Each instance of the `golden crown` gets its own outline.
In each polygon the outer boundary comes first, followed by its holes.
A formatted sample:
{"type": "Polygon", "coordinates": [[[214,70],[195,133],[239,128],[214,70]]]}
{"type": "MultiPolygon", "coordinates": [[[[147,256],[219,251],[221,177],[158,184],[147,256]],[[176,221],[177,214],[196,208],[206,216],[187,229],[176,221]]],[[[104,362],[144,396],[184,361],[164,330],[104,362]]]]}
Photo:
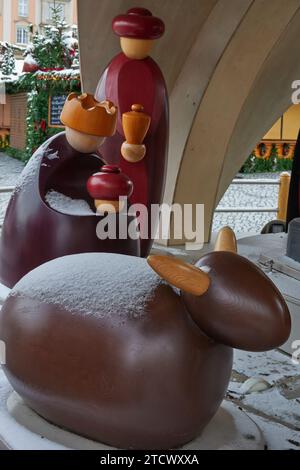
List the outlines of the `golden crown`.
{"type": "Polygon", "coordinates": [[[106,101],[98,102],[93,95],[85,93],[80,95],[72,92],[67,98],[60,117],[62,123],[66,126],[89,135],[102,136],[104,137],[111,136],[115,133],[117,117],[117,109],[112,102],[106,101]]]}

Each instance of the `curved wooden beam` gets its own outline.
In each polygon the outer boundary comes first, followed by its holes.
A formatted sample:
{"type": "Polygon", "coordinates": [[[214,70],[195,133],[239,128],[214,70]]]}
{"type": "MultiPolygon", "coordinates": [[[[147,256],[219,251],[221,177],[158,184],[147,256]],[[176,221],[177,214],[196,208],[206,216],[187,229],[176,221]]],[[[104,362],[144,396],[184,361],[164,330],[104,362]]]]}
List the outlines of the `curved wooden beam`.
{"type": "MultiPolygon", "coordinates": [[[[190,134],[202,100],[214,72],[226,48],[239,25],[253,2],[253,0],[230,0],[219,0],[204,23],[180,73],[170,96],[170,117],[171,121],[170,132],[169,155],[166,186],[164,198],[164,203],[173,204],[174,196],[183,157],[189,151],[187,147],[190,134]]],[[[166,240],[161,240],[160,244],[167,244],[166,240]]],[[[188,197],[180,203],[189,202],[188,197]]]]}
{"type": "MultiPolygon", "coordinates": [[[[215,206],[228,184],[247,156],[247,149],[251,150],[267,129],[281,114],[290,94],[290,86],[280,90],[275,86],[270,88],[264,99],[264,103],[269,112],[273,106],[272,116],[269,120],[266,112],[251,121],[253,128],[244,120],[244,129],[239,128],[239,133],[235,132],[247,99],[252,92],[257,79],[273,49],[279,51],[279,44],[284,40],[287,46],[281,50],[286,55],[284,75],[287,81],[297,79],[294,51],[292,55],[287,49],[289,44],[293,52],[295,37],[289,33],[292,23],[300,24],[300,20],[297,12],[300,6],[300,0],[289,0],[283,4],[280,0],[269,2],[255,0],[247,12],[224,52],[215,70],[200,104],[187,142],[182,157],[173,199],[174,203],[204,203],[206,223],[205,230],[206,240],[208,240],[215,206]],[[234,134],[236,144],[233,150],[231,142],[234,134]],[[241,141],[245,147],[242,151],[241,141]]],[[[261,88],[252,101],[252,113],[265,89],[261,88]]],[[[272,67],[268,67],[270,83],[276,80],[272,77],[272,67]]],[[[180,244],[183,240],[170,240],[175,244],[180,244]]],[[[273,61],[273,71],[279,71],[275,66],[276,61],[273,61]]],[[[277,55],[277,62],[284,58],[277,55]]]]}
{"type": "Polygon", "coordinates": [[[266,133],[283,113],[292,105],[291,96],[293,91],[291,87],[292,82],[300,77],[300,63],[295,59],[299,53],[299,48],[297,42],[297,35],[299,34],[300,20],[300,12],[298,9],[288,24],[258,73],[248,96],[244,103],[234,130],[231,136],[225,156],[224,163],[220,179],[215,204],[219,202],[235,174],[235,169],[240,167],[251,152],[257,143],[266,133]],[[231,165],[227,165],[230,160],[231,165]]]}

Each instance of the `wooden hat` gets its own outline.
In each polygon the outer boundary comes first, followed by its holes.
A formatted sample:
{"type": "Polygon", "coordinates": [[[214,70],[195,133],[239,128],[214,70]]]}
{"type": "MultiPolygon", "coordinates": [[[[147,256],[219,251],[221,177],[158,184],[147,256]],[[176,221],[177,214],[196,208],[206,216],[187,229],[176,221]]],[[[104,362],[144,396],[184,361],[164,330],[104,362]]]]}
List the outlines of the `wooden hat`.
{"type": "Polygon", "coordinates": [[[83,133],[96,136],[108,137],[114,135],[116,129],[117,113],[117,108],[109,101],[98,102],[93,95],[85,93],[81,95],[72,92],[67,98],[61,114],[61,122],[66,126],[83,133]]]}
{"type": "Polygon", "coordinates": [[[164,22],[161,19],[154,17],[150,11],[144,8],[140,8],[136,7],[129,10],[124,14],[116,16],[112,23],[113,30],[117,36],[138,39],[145,39],[152,40],[160,38],[164,34],[165,28],[164,22]]]}

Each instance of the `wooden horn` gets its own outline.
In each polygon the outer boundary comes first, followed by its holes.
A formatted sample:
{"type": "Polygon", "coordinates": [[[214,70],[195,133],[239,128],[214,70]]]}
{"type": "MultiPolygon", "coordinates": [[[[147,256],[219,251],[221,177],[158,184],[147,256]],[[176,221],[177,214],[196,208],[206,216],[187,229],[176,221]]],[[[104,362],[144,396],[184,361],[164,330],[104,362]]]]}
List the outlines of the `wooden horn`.
{"type": "Polygon", "coordinates": [[[234,253],[237,253],[237,244],[236,237],[234,231],[228,226],[226,226],[219,230],[217,237],[215,245],[214,251],[226,251],[234,253]]]}
{"type": "Polygon", "coordinates": [[[200,269],[188,263],[186,263],[174,257],[159,255],[150,255],[147,259],[148,263],[155,272],[163,279],[172,285],[188,293],[199,296],[205,293],[208,289],[210,284],[210,277],[200,269]]]}

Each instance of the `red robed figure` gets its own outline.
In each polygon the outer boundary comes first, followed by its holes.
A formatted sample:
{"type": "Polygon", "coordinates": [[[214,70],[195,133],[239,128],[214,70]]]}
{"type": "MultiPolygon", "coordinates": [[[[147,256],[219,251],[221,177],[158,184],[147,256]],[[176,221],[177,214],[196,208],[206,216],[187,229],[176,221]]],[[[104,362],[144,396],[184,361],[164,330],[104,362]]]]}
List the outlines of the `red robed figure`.
{"type": "Polygon", "coordinates": [[[113,21],[113,30],[120,38],[122,52],[113,59],[100,78],[95,95],[97,100],[108,99],[115,103],[118,108],[117,132],[114,136],[105,142],[101,148],[101,154],[107,163],[117,163],[125,174],[133,181],[134,189],[131,199],[131,204],[144,204],[148,210],[148,217],[140,220],[141,236],[149,236],[141,240],[141,256],[148,256],[153,242],[151,236],[155,223],[155,217],[151,224],[151,204],[161,204],[164,190],[167,163],[169,118],[167,89],[162,73],[154,60],[148,56],[155,39],[159,38],[164,32],[164,24],[159,18],[155,18],[148,10],[141,8],[133,8],[124,15],[117,16],[113,21]],[[149,130],[144,141],[146,149],[145,157],[135,162],[125,160],[122,156],[120,150],[125,138],[122,123],[122,115],[128,112],[135,103],[142,104],[145,113],[151,117],[151,122],[149,130]]]}

